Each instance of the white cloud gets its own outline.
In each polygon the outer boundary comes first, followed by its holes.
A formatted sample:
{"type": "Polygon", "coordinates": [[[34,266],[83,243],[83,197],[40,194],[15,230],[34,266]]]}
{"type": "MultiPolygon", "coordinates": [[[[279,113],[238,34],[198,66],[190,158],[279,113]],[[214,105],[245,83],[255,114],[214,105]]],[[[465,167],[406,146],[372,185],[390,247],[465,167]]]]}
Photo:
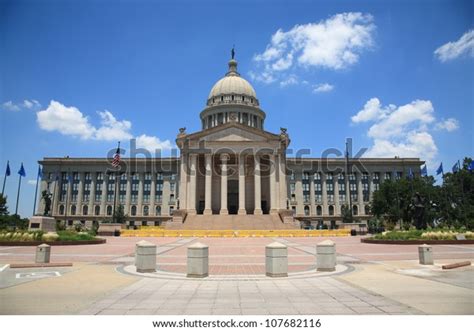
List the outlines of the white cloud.
{"type": "Polygon", "coordinates": [[[280,82],[280,87],[284,87],[292,85],[294,85],[298,84],[298,80],[296,76],[292,75],[286,79],[280,82]]]}
{"type": "Polygon", "coordinates": [[[38,109],[42,106],[40,104],[37,100],[31,99],[33,100],[28,100],[26,99],[21,102],[17,103],[15,103],[11,101],[4,102],[1,106],[2,109],[10,111],[19,111],[22,109],[38,109]]]}
{"type": "Polygon", "coordinates": [[[428,100],[415,100],[408,104],[400,106],[393,105],[383,106],[378,98],[371,98],[357,114],[351,117],[351,121],[356,124],[367,122],[371,125],[368,130],[368,135],[373,141],[373,143],[364,156],[369,157],[392,157],[396,156],[405,157],[419,157],[432,165],[437,155],[438,149],[431,133],[430,130],[439,126],[443,126],[443,129],[452,128],[453,124],[458,122],[454,118],[432,125],[436,120],[432,103],[428,100]]]}
{"type": "Polygon", "coordinates": [[[2,109],[10,111],[20,111],[20,106],[19,106],[15,104],[11,101],[8,101],[2,104],[2,109]]]}
{"type": "Polygon", "coordinates": [[[447,43],[441,46],[434,51],[435,57],[436,55],[441,62],[446,62],[455,59],[464,55],[474,57],[474,29],[472,29],[463,34],[461,38],[456,41],[447,43]]]}
{"type": "Polygon", "coordinates": [[[322,83],[324,84],[320,84],[313,86],[313,92],[316,93],[323,93],[332,91],[334,88],[334,86],[330,84],[326,83],[322,83]]]}
{"type": "Polygon", "coordinates": [[[338,14],[317,23],[310,23],[302,25],[296,25],[286,32],[281,29],[277,30],[273,35],[270,42],[263,53],[254,55],[254,60],[260,67],[260,71],[254,74],[254,79],[266,83],[270,83],[285,78],[285,72],[294,69],[298,66],[302,68],[315,67],[337,70],[345,68],[358,62],[360,54],[373,46],[373,33],[375,28],[372,15],[355,12],[338,14]]]}
{"type": "MultiPolygon", "coordinates": [[[[70,107],[64,105],[56,101],[52,100],[46,109],[37,112],[37,122],[40,128],[46,131],[57,132],[67,136],[71,136],[86,140],[112,141],[123,140],[128,140],[134,138],[131,131],[132,127],[132,123],[127,120],[118,120],[111,112],[106,110],[97,112],[100,118],[100,126],[96,127],[90,123],[89,118],[82,113],[78,108],[72,106],[70,107]]],[[[173,146],[169,140],[162,141],[157,137],[144,135],[137,136],[137,147],[145,148],[154,151],[157,149],[163,149],[170,150],[173,146]]]]}
{"type": "Polygon", "coordinates": [[[449,118],[449,119],[438,122],[435,127],[438,130],[445,130],[449,132],[451,132],[457,130],[459,127],[459,121],[453,118],[449,118]]]}
{"type": "Polygon", "coordinates": [[[29,181],[28,179],[28,184],[31,185],[36,185],[37,181],[36,179],[30,179],[29,181]]]}
{"type": "Polygon", "coordinates": [[[173,148],[173,144],[168,140],[161,141],[159,138],[152,136],[148,136],[144,134],[141,135],[136,137],[136,147],[138,148],[142,148],[146,149],[151,152],[153,152],[157,150],[169,150],[173,148]]]}

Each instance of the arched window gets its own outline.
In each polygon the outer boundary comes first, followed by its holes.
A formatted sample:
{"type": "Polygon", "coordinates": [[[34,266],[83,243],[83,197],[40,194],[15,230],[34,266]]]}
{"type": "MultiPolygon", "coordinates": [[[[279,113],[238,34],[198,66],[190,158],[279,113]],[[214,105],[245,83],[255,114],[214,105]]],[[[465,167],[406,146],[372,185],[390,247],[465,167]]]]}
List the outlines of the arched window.
{"type": "Polygon", "coordinates": [[[321,216],[322,214],[322,208],[321,206],[317,206],[316,208],[316,212],[317,216],[321,216]]]}
{"type": "Polygon", "coordinates": [[[110,215],[108,216],[112,215],[112,206],[107,206],[107,215],[110,215]]]}
{"type": "Polygon", "coordinates": [[[156,216],[161,216],[161,206],[156,206],[156,208],[155,212],[156,216]]]}
{"type": "Polygon", "coordinates": [[[304,214],[305,216],[309,216],[310,212],[310,210],[309,206],[305,206],[304,209],[304,214]]]}
{"type": "Polygon", "coordinates": [[[329,207],[329,211],[328,209],[329,212],[329,215],[334,215],[334,206],[330,205],[329,207]]]}
{"type": "Polygon", "coordinates": [[[365,210],[365,214],[368,215],[370,215],[370,206],[369,205],[365,205],[365,209],[363,210],[365,210]]]}
{"type": "Polygon", "coordinates": [[[149,214],[149,206],[144,206],[143,209],[143,214],[144,216],[148,216],[149,214]]]}
{"type": "Polygon", "coordinates": [[[99,215],[100,213],[100,206],[95,206],[95,215],[99,215]]]}
{"type": "Polygon", "coordinates": [[[88,215],[88,206],[86,205],[83,206],[82,214],[84,215],[88,215]]]}
{"type": "Polygon", "coordinates": [[[137,211],[137,207],[135,205],[131,207],[131,214],[132,216],[136,216],[137,211]]]}
{"type": "Polygon", "coordinates": [[[59,208],[59,213],[60,215],[64,215],[64,211],[65,209],[64,205],[60,205],[59,208]]]}
{"type": "Polygon", "coordinates": [[[76,215],[76,205],[72,205],[71,208],[71,215],[76,215]]]}
{"type": "Polygon", "coordinates": [[[172,216],[174,211],[174,207],[172,206],[170,206],[169,209],[169,215],[172,216]]]}
{"type": "Polygon", "coordinates": [[[355,204],[353,207],[353,215],[358,215],[358,208],[355,204]]]}

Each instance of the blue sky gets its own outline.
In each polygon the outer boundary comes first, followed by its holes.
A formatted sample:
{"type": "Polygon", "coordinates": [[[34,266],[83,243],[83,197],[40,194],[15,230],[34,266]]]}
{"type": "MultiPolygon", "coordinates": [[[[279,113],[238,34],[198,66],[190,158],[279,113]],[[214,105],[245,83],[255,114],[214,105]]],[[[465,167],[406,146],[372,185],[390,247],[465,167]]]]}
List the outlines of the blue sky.
{"type": "Polygon", "coordinates": [[[325,149],[333,147],[343,150],[345,137],[353,137],[355,150],[367,146],[370,156],[418,156],[427,162],[430,174],[441,160],[447,170],[460,158],[473,155],[474,67],[474,3],[470,1],[237,1],[0,1],[0,170],[2,183],[6,161],[10,159],[13,175],[6,180],[10,211],[14,212],[19,166],[24,161],[27,176],[22,186],[20,214],[31,216],[37,161],[46,156],[102,157],[120,141],[136,138],[139,145],[150,148],[163,147],[168,155],[180,126],[191,132],[200,130],[199,114],[214,83],[226,73],[231,47],[235,44],[239,72],[254,85],[263,110],[267,113],[266,130],[278,133],[280,127],[287,127],[293,149],[310,148],[312,156],[319,157],[325,149]]]}

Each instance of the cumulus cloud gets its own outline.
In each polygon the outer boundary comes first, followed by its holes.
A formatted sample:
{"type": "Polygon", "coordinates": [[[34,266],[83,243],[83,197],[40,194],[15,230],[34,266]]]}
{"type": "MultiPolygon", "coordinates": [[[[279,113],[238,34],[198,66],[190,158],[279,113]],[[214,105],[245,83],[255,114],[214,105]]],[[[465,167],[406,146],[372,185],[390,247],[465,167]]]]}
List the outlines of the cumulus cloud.
{"type": "MultiPolygon", "coordinates": [[[[53,132],[58,132],[67,136],[72,136],[84,140],[114,141],[119,140],[128,140],[134,138],[132,132],[132,123],[127,120],[118,120],[111,112],[106,110],[97,112],[100,118],[100,126],[96,127],[90,121],[78,108],[71,106],[66,106],[56,100],[52,100],[46,109],[37,112],[37,122],[40,128],[46,131],[53,132]]],[[[137,147],[145,148],[154,151],[157,149],[168,150],[174,147],[169,140],[161,141],[158,137],[143,135],[137,136],[137,147]]]]}
{"type": "Polygon", "coordinates": [[[296,85],[298,84],[298,80],[296,76],[292,75],[290,76],[284,80],[280,82],[280,87],[284,87],[292,85],[296,85]]]}
{"type": "Polygon", "coordinates": [[[457,41],[449,42],[441,46],[434,51],[435,56],[442,62],[446,62],[455,59],[459,57],[464,56],[474,57],[474,29],[472,29],[463,34],[457,41]]]}
{"type": "Polygon", "coordinates": [[[373,140],[373,144],[364,155],[370,157],[392,157],[396,156],[405,157],[418,157],[432,164],[436,158],[438,150],[430,130],[439,127],[449,131],[448,126],[451,130],[457,124],[457,120],[451,118],[445,121],[441,121],[437,122],[434,112],[434,108],[430,100],[416,100],[406,105],[398,106],[391,104],[384,107],[378,98],[371,98],[358,113],[351,117],[351,121],[355,124],[364,123],[371,123],[368,132],[368,136],[373,140]]]}
{"type": "Polygon", "coordinates": [[[373,33],[376,27],[373,23],[373,17],[369,14],[356,12],[338,14],[317,23],[310,23],[302,25],[297,25],[288,31],[278,30],[274,33],[264,52],[253,57],[259,68],[259,72],[253,72],[252,79],[266,83],[271,83],[277,80],[284,80],[287,72],[296,68],[307,68],[311,67],[335,70],[346,68],[358,62],[360,54],[373,46],[373,33]]]}
{"type": "Polygon", "coordinates": [[[329,92],[333,90],[334,88],[334,86],[330,84],[326,83],[322,83],[324,84],[318,84],[314,86],[313,87],[313,92],[316,93],[320,93],[329,92]]]}
{"type": "Polygon", "coordinates": [[[449,132],[451,132],[457,130],[459,127],[459,121],[453,118],[448,118],[450,119],[444,120],[436,124],[435,128],[438,130],[445,130],[449,132]]]}
{"type": "Polygon", "coordinates": [[[154,136],[150,136],[143,134],[141,135],[136,137],[136,147],[138,148],[142,148],[146,149],[150,151],[161,150],[169,150],[173,148],[173,144],[168,140],[161,141],[160,139],[154,136]]]}
{"type": "Polygon", "coordinates": [[[40,103],[36,100],[32,99],[33,100],[28,100],[26,99],[21,102],[17,103],[15,103],[11,100],[3,103],[0,108],[1,108],[8,111],[19,111],[23,109],[31,109],[35,110],[40,108],[41,107],[40,103]]]}

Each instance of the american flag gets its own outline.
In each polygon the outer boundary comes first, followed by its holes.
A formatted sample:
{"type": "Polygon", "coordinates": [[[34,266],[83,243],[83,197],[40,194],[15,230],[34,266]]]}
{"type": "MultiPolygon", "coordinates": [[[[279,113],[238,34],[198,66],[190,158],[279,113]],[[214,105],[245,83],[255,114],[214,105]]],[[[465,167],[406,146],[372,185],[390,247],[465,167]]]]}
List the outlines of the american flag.
{"type": "Polygon", "coordinates": [[[112,166],[116,168],[119,167],[120,163],[120,142],[119,145],[117,149],[113,159],[112,162],[112,166]]]}

